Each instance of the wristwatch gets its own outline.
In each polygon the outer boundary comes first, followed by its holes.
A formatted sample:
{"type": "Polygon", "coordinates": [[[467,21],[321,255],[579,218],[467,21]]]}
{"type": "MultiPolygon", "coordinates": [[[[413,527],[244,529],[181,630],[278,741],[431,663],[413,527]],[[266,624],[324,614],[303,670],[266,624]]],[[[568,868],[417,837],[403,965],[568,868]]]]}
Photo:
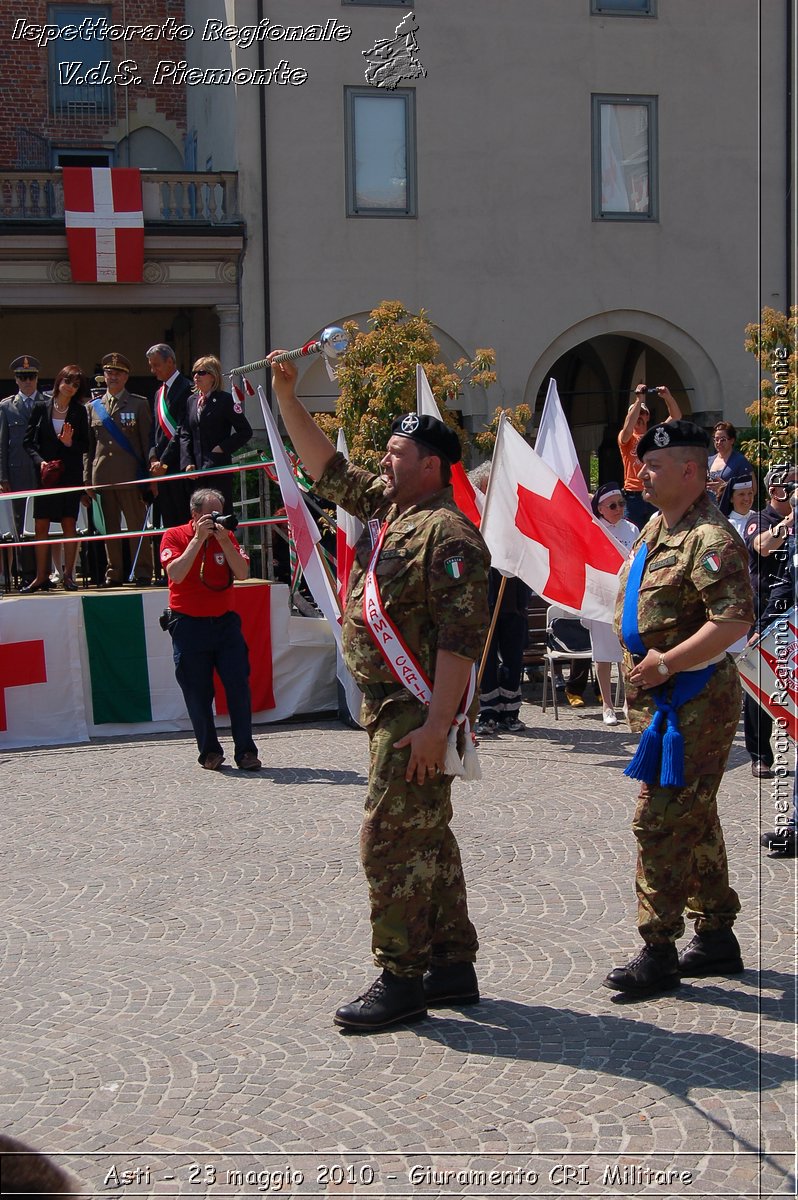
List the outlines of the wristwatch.
{"type": "Polygon", "coordinates": [[[670,672],[669,668],[665,662],[664,653],[659,653],[659,660],[657,664],[657,670],[660,675],[664,677],[668,676],[670,672]]]}

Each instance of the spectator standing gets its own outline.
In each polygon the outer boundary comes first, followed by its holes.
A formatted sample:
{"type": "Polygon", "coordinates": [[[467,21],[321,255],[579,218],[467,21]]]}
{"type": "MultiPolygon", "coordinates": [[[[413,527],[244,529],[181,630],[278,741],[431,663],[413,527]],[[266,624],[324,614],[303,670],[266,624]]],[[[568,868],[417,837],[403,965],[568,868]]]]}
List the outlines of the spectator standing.
{"type": "MultiPolygon", "coordinates": [[[[791,504],[792,486],[796,479],[796,468],[789,464],[782,464],[771,469],[764,479],[769,498],[768,503],[761,512],[752,514],[745,531],[745,540],[749,556],[749,569],[754,598],[755,624],[752,633],[757,634],[763,629],[762,618],[779,579],[788,565],[785,544],[794,519],[794,510],[791,504]]],[[[746,693],[743,706],[743,718],[745,745],[750,758],[752,775],[756,778],[773,779],[774,756],[771,741],[773,722],[771,716],[746,693]]]]}
{"type": "Polygon", "coordinates": [[[732,506],[727,518],[743,540],[752,517],[756,515],[753,509],[754,483],[752,476],[738,476],[731,480],[729,486],[732,506]]]}
{"type": "MultiPolygon", "coordinates": [[[[23,354],[13,360],[9,367],[14,376],[18,391],[0,401],[0,491],[34,491],[39,485],[38,472],[23,443],[34,404],[45,399],[38,387],[40,361],[31,355],[23,354]]],[[[27,587],[35,576],[35,555],[30,547],[20,547],[17,552],[22,586],[27,587]]],[[[18,541],[23,531],[26,505],[25,497],[11,501],[18,541]]]]}
{"type": "MultiPolygon", "coordinates": [[[[206,470],[232,465],[232,455],[250,440],[253,432],[241,402],[230,393],[222,390],[221,364],[216,356],[202,356],[194,363],[192,374],[195,390],[188,399],[186,421],[180,430],[180,450],[184,471],[206,470]]],[[[203,486],[213,486],[223,495],[225,513],[232,513],[233,474],[228,472],[217,476],[207,475],[202,480],[203,486]]]]}
{"type": "MultiPolygon", "coordinates": [[[[623,657],[620,643],[610,623],[591,619],[585,622],[590,632],[592,654],[603,705],[603,723],[609,727],[619,724],[612,698],[611,679],[611,663],[621,663],[623,657]]],[[[628,556],[640,530],[623,517],[624,505],[622,492],[618,483],[609,481],[598,488],[591,501],[591,507],[600,524],[623,549],[628,556]]]]}
{"type": "Polygon", "coordinates": [[[713,438],[715,453],[710,459],[708,467],[708,479],[707,488],[714,496],[722,513],[727,517],[732,510],[732,494],[729,485],[734,476],[746,476],[752,478],[754,490],[756,490],[756,475],[751,464],[740,451],[735,448],[737,433],[735,426],[726,420],[716,423],[713,432],[713,438]]]}
{"type": "MultiPolygon", "coordinates": [[[[656,510],[643,498],[643,487],[639,476],[640,464],[637,455],[638,444],[649,428],[650,411],[644,398],[649,391],[645,383],[639,383],[634,391],[635,399],[628,409],[624,423],[618,436],[618,444],[624,468],[623,491],[626,503],[624,516],[631,523],[641,529],[656,510]]],[[[668,388],[660,386],[653,390],[664,400],[671,420],[679,420],[683,414],[668,388]]]]}
{"type": "Polygon", "coordinates": [[[179,473],[184,464],[180,462],[180,446],[179,429],[186,425],[188,400],[193,388],[192,381],[178,371],[174,351],[168,345],[160,343],[150,347],[146,353],[150,370],[160,385],[155,396],[149,464],[150,474],[159,479],[155,503],[156,523],[168,528],[187,523],[190,516],[190,484],[179,473]],[[174,479],[164,480],[159,477],[166,475],[177,475],[174,479]]]}
{"type": "MultiPolygon", "coordinates": [[[[131,367],[129,360],[117,352],[111,352],[101,359],[106,392],[88,405],[89,439],[85,478],[89,499],[94,497],[93,486],[129,483],[148,474],[151,415],[146,398],[128,392],[126,386],[131,367]]],[[[119,534],[123,516],[129,530],[143,530],[148,509],[139,486],[104,487],[100,496],[106,534],[119,534]]],[[[152,581],[152,546],[149,537],[131,539],[131,555],[135,562],[135,584],[148,587],[152,581]]],[[[123,581],[123,552],[121,539],[115,538],[106,541],[108,564],[105,577],[105,586],[119,586],[123,581]]]]}
{"type": "MultiPolygon", "coordinates": [[[[88,422],[85,403],[91,396],[89,383],[78,364],[69,364],[61,369],[55,379],[51,397],[36,401],[23,443],[40,477],[42,493],[35,495],[33,509],[36,539],[39,543],[35,548],[36,574],[32,582],[21,590],[27,593],[51,589],[48,569],[52,548],[45,542],[52,521],[60,523],[65,537],[74,540],[77,534],[77,519],[80,503],[80,492],[48,493],[47,487],[78,487],[83,479],[84,456],[88,450],[88,422]]],[[[64,546],[63,588],[68,591],[77,591],[74,569],[78,548],[78,541],[70,540],[64,546]]]]}

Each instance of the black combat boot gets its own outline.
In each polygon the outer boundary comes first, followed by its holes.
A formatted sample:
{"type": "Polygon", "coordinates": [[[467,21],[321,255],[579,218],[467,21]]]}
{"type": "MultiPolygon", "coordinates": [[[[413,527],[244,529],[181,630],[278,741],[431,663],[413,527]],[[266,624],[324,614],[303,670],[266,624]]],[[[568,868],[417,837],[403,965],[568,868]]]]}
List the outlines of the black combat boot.
{"type": "Polygon", "coordinates": [[[760,844],[770,850],[770,858],[795,858],[798,847],[798,830],[793,826],[787,826],[779,830],[762,833],[760,840],[760,844]]]}
{"type": "Polygon", "coordinates": [[[624,966],[613,969],[602,982],[605,987],[634,996],[643,997],[652,995],[679,987],[680,981],[678,956],[674,943],[646,944],[637,956],[624,966]]]}
{"type": "Polygon", "coordinates": [[[334,1023],[349,1029],[367,1031],[381,1029],[396,1023],[420,1020],[427,1016],[427,1004],[421,977],[399,977],[384,969],[382,975],[375,980],[366,992],[350,1003],[339,1008],[334,1017],[334,1023]]]}
{"type": "Polygon", "coordinates": [[[428,1007],[449,1006],[464,1006],[478,1003],[480,998],[478,982],[473,962],[460,962],[455,964],[433,966],[423,977],[423,988],[428,1007]]]}
{"type": "Polygon", "coordinates": [[[683,950],[678,955],[680,975],[684,977],[699,977],[713,975],[740,974],[744,969],[739,943],[731,928],[727,927],[719,930],[697,933],[683,950]]]}

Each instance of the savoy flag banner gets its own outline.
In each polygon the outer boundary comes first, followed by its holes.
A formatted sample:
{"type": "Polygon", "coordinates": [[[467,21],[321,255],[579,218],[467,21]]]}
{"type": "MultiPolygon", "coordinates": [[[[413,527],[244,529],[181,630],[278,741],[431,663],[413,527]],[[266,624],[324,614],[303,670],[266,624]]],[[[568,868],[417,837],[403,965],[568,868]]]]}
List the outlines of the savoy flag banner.
{"type": "Polygon", "coordinates": [[[62,169],[66,233],[73,281],[89,283],[142,283],[144,256],[144,221],[140,170],[136,168],[114,168],[77,167],[62,169]]]}

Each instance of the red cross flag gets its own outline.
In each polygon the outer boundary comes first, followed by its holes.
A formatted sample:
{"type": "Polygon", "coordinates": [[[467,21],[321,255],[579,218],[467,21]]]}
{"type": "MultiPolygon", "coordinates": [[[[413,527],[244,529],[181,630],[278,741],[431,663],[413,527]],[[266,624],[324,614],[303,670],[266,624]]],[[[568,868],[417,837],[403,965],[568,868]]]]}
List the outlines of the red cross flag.
{"type": "Polygon", "coordinates": [[[620,569],[625,557],[584,505],[502,416],[499,424],[481,530],[491,553],[492,565],[507,574],[519,577],[544,599],[586,617],[607,621],[612,619],[620,569]]]}
{"type": "Polygon", "coordinates": [[[0,748],[71,743],[88,740],[81,679],[80,644],[80,599],[61,597],[55,604],[43,602],[37,598],[20,598],[5,602],[0,610],[0,748]]]}
{"type": "MultiPolygon", "coordinates": [[[[452,464],[452,485],[454,502],[461,512],[478,527],[480,526],[482,496],[476,492],[468,477],[462,462],[452,464]]],[[[422,366],[417,363],[416,371],[417,411],[419,415],[427,415],[442,421],[441,412],[422,366]]]]}
{"type": "Polygon", "coordinates": [[[295,479],[276,424],[262,387],[258,387],[257,391],[280,488],[298,558],[307,584],[317,605],[329,622],[339,648],[341,640],[341,612],[330,578],[323,564],[318,546],[321,536],[318,526],[309,511],[295,479]]]}
{"type": "Polygon", "coordinates": [[[144,245],[144,222],[140,171],[136,168],[63,168],[65,223],[73,282],[122,283],[141,282],[143,277],[144,245]]]}

